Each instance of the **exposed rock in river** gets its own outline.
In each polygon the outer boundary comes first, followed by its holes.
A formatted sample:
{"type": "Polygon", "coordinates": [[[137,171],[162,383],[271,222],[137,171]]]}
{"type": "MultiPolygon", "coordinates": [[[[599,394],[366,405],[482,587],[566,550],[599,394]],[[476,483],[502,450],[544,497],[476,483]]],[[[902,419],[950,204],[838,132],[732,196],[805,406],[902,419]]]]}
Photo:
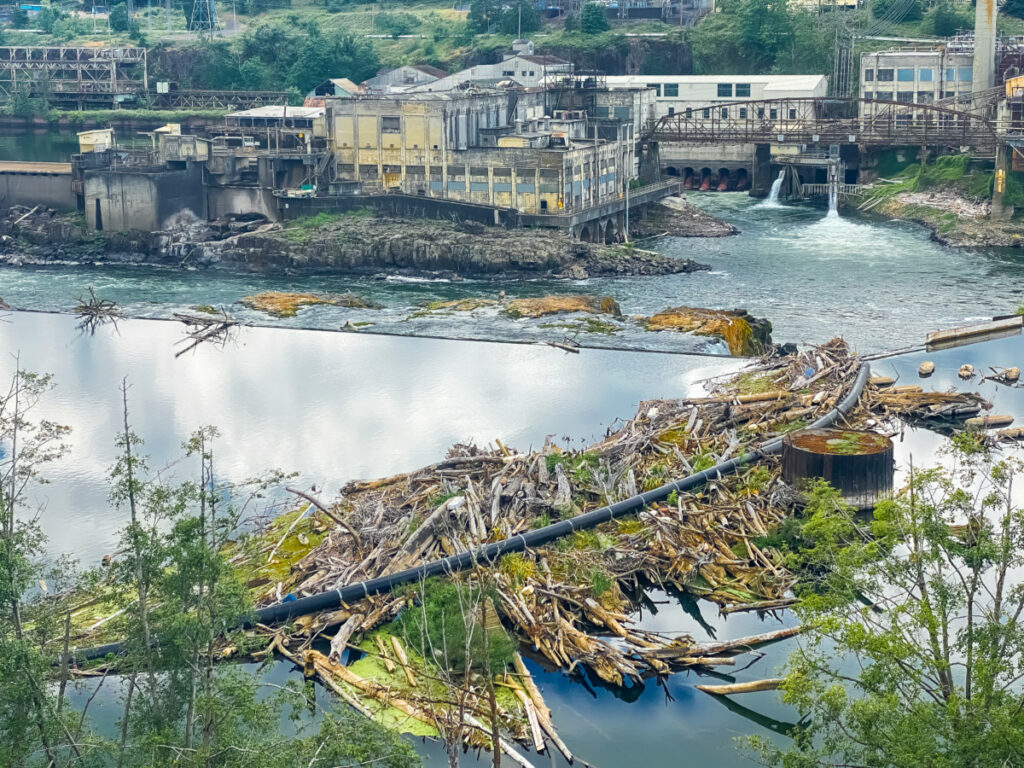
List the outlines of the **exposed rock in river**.
{"type": "Polygon", "coordinates": [[[353,293],[349,292],[342,294],[319,294],[276,292],[266,292],[243,298],[240,303],[249,308],[268,313],[280,317],[292,317],[296,315],[298,309],[304,306],[319,305],[327,305],[354,308],[378,308],[379,305],[374,304],[353,293]]]}
{"type": "Polygon", "coordinates": [[[743,309],[731,310],[721,310],[694,308],[683,306],[664,310],[647,319],[644,326],[649,330],[656,331],[665,330],[694,333],[703,336],[715,336],[723,339],[728,346],[731,354],[747,356],[762,354],[771,347],[771,324],[769,320],[753,317],[743,309]]]}
{"type": "Polygon", "coordinates": [[[563,295],[554,295],[545,297],[512,299],[508,301],[504,310],[505,314],[517,318],[525,317],[534,318],[563,313],[583,312],[593,314],[605,314],[621,317],[621,310],[616,300],[609,296],[563,295]]]}
{"type": "Polygon", "coordinates": [[[37,263],[76,261],[160,265],[178,267],[233,267],[257,271],[308,270],[364,274],[525,275],[548,275],[580,279],[601,275],[661,275],[710,269],[707,265],[637,249],[579,242],[562,233],[549,230],[511,230],[483,226],[463,227],[449,221],[378,218],[367,215],[336,215],[276,224],[247,222],[240,232],[236,222],[204,222],[165,232],[88,233],[80,216],[43,211],[31,214],[18,222],[28,210],[17,207],[0,211],[0,263],[37,263]]]}
{"type": "Polygon", "coordinates": [[[706,213],[679,196],[673,196],[664,199],[661,203],[649,206],[643,216],[633,218],[631,222],[631,232],[634,238],[650,237],[664,234],[680,237],[724,237],[739,234],[739,230],[732,225],[706,213]]]}

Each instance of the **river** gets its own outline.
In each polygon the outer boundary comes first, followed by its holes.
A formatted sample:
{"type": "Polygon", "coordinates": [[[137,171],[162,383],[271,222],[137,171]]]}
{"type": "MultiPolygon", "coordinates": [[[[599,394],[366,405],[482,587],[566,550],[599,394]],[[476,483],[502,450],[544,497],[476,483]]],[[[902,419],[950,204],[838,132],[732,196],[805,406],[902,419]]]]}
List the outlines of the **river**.
{"type": "MultiPolygon", "coordinates": [[[[642,399],[692,394],[710,376],[737,370],[742,360],[594,350],[571,356],[550,347],[317,332],[365,315],[337,308],[313,308],[285,321],[245,313],[237,299],[259,290],[356,290],[386,305],[374,318],[389,332],[522,339],[526,326],[496,315],[404,320],[421,301],[479,295],[533,295],[566,289],[565,283],[468,281],[459,283],[404,282],[334,277],[280,277],[108,267],[0,268],[0,295],[16,308],[67,312],[89,284],[137,318],[162,318],[193,304],[224,304],[246,321],[277,327],[244,327],[225,348],[203,346],[175,360],[181,325],[149,319],[125,320],[83,335],[70,315],[14,311],[0,321],[0,374],[7,375],[18,351],[22,368],[55,373],[58,388],[40,413],[74,427],[71,455],[54,468],[40,498],[52,554],[69,553],[91,566],[113,546],[114,532],[125,520],[106,503],[104,485],[119,417],[118,384],[128,376],[135,429],[144,437],[155,468],[172,461],[190,430],[211,422],[222,430],[219,472],[238,480],[268,467],[295,470],[330,493],[347,479],[385,475],[434,461],[454,442],[500,440],[518,448],[540,445],[548,435],[578,444],[600,437],[616,418],[628,418],[642,399]]],[[[820,342],[841,334],[863,352],[919,344],[927,330],[1014,309],[1019,303],[1024,258],[1010,251],[958,251],[938,246],[914,225],[859,219],[824,220],[825,211],[800,206],[762,207],[742,194],[691,195],[699,206],[739,226],[742,235],[718,240],[661,239],[647,246],[710,263],[713,271],[694,275],[581,281],[571,290],[614,295],[628,316],[680,304],[744,308],[773,320],[778,340],[820,342]]],[[[771,692],[745,696],[737,706],[695,691],[696,673],[676,673],[663,683],[616,692],[533,665],[562,737],[583,761],[600,768],[627,768],[634,765],[752,766],[733,739],[751,732],[773,735],[797,718],[771,692]]],[[[653,594],[642,625],[705,639],[744,635],[780,627],[780,620],[737,614],[723,621],[713,606],[653,594]]],[[[979,389],[954,378],[958,365],[1020,365],[1020,338],[934,355],[939,368],[931,384],[979,389]]],[[[910,430],[897,447],[899,462],[929,458],[942,440],[934,434],[910,430]]],[[[734,675],[740,681],[773,675],[792,641],[777,644],[734,675]]],[[[876,371],[913,378],[919,355],[876,364],[876,371]]],[[[717,351],[695,340],[661,335],[658,344],[674,350],[717,351]]],[[[623,334],[628,345],[645,346],[654,335],[634,329],[623,334]]],[[[441,765],[437,745],[421,744],[429,765],[441,765]]],[[[1024,416],[1019,390],[1013,390],[1012,413],[1024,416]]],[[[1006,392],[987,382],[983,394],[1005,398],[1006,392]]],[[[295,672],[280,664],[270,672],[277,680],[295,672]]]]}
{"type": "Polygon", "coordinates": [[[927,331],[956,325],[973,318],[1011,312],[1023,302],[1024,252],[1008,249],[953,250],[932,241],[925,230],[914,224],[853,217],[827,218],[823,209],[801,205],[763,206],[742,193],[690,194],[690,201],[739,227],[741,235],[712,239],[663,238],[642,244],[670,255],[691,258],[712,266],[711,271],[659,277],[597,278],[571,283],[549,280],[469,280],[453,282],[322,275],[270,276],[224,271],[173,271],[143,267],[107,266],[0,268],[0,297],[15,307],[68,312],[91,285],[99,296],[118,302],[129,316],[166,318],[195,304],[222,307],[244,323],[336,330],[347,322],[372,324],[363,332],[527,341],[573,337],[587,345],[725,354],[725,345],[685,334],[647,332],[629,316],[647,316],[665,308],[682,305],[718,308],[744,308],[773,322],[776,342],[820,343],[842,334],[859,352],[876,352],[920,343],[927,331]],[[422,313],[425,302],[472,297],[497,298],[502,290],[510,297],[572,292],[614,296],[626,318],[611,323],[615,333],[579,333],[579,317],[512,320],[491,306],[474,312],[422,313]],[[384,306],[376,310],[320,306],[303,309],[293,318],[276,319],[238,304],[244,296],[269,290],[356,292],[384,306]]]}

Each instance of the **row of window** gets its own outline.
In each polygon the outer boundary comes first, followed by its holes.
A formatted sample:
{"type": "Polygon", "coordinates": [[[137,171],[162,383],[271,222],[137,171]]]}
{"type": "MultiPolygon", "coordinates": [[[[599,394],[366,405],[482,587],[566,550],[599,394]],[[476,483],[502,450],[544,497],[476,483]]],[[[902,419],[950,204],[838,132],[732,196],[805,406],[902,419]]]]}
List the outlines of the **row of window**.
{"type": "MultiPolygon", "coordinates": [[[[515,70],[503,70],[502,75],[504,77],[515,77],[515,70]]],[[[535,77],[535,70],[526,71],[528,70],[522,70],[520,76],[525,77],[527,76],[527,74],[531,77],[535,77]]]]}
{"type": "MultiPolygon", "coordinates": [[[[910,67],[906,68],[877,68],[877,81],[882,82],[911,82],[915,82],[915,68],[910,67]]],[[[944,82],[971,82],[973,77],[973,71],[972,67],[956,68],[945,68],[944,82]]],[[[931,67],[919,67],[916,71],[916,82],[934,82],[935,69],[931,67]]],[[[864,82],[873,82],[876,78],[876,69],[864,69],[864,82]]]]}
{"type": "MultiPolygon", "coordinates": [[[[719,83],[717,86],[717,96],[720,98],[749,98],[751,95],[751,85],[748,83],[739,83],[735,84],[727,83],[719,83]]],[[[646,87],[655,91],[658,98],[679,98],[679,84],[667,83],[663,84],[655,83],[648,83],[646,87]]]]}
{"type": "MultiPolygon", "coordinates": [[[[916,92],[910,91],[893,93],[892,91],[879,91],[875,92],[863,92],[863,98],[867,100],[873,100],[906,103],[930,104],[935,103],[936,93],[925,91],[916,92]]],[[[950,91],[945,91],[940,95],[942,99],[953,98],[957,95],[950,91]]]]}
{"type": "MultiPolygon", "coordinates": [[[[722,119],[729,119],[730,115],[730,110],[727,106],[720,108],[715,108],[719,113],[722,119]]],[[[739,107],[736,112],[739,119],[747,119],[749,114],[748,108],[744,107],[739,107]]],[[[778,120],[778,109],[773,107],[768,110],[768,116],[770,120],[778,120]]],[[[700,110],[702,119],[711,119],[712,108],[705,108],[700,110]]],[[[797,120],[797,109],[791,107],[788,111],[788,120],[797,120]]],[[[757,108],[757,115],[758,119],[765,119],[765,108],[757,108]]],[[[693,118],[694,108],[685,108],[685,118],[693,118]]],[[[668,107],[668,115],[675,115],[675,109],[672,107],[668,107]]]]}

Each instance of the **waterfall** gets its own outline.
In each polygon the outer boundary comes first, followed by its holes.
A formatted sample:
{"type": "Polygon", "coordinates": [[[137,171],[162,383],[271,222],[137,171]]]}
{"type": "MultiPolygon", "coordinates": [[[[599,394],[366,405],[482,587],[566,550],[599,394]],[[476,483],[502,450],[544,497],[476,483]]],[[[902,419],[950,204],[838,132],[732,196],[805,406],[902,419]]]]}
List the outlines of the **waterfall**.
{"type": "Polygon", "coordinates": [[[769,196],[758,206],[768,208],[780,207],[779,196],[782,184],[787,170],[784,168],[773,182],[770,191],[769,196]]]}
{"type": "Polygon", "coordinates": [[[838,209],[838,185],[832,182],[829,186],[829,208],[827,216],[829,218],[836,218],[839,216],[838,209]]]}

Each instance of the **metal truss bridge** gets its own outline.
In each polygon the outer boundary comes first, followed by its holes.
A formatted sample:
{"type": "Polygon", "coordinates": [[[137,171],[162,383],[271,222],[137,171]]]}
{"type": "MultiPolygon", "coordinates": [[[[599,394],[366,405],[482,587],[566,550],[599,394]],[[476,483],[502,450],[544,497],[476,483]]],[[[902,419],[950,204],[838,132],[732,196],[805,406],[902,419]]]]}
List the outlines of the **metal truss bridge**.
{"type": "Polygon", "coordinates": [[[939,105],[845,98],[822,97],[723,102],[662,117],[648,125],[645,138],[661,142],[690,144],[753,143],[804,145],[854,144],[898,146],[956,146],[994,152],[1001,140],[994,121],[980,115],[939,105]]]}

